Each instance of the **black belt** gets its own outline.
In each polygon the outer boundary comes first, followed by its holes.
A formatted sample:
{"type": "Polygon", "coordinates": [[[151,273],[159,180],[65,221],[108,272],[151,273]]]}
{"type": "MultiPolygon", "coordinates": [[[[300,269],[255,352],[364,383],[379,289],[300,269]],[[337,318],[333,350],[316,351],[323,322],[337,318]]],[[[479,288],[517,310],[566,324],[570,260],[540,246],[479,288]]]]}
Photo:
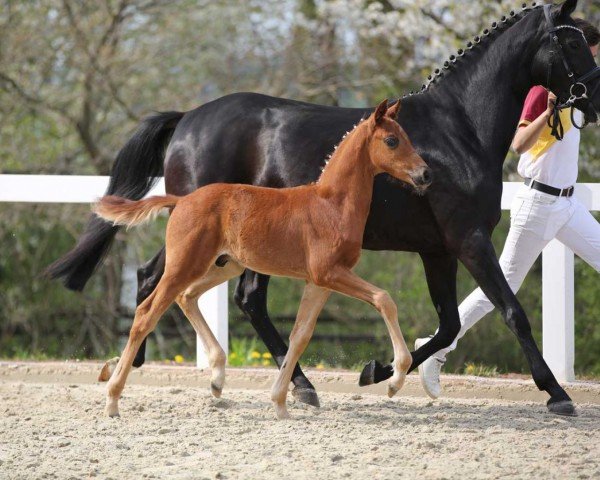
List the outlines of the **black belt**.
{"type": "Polygon", "coordinates": [[[525,180],[525,185],[531,188],[542,192],[548,194],[555,196],[562,197],[571,197],[574,192],[574,186],[563,189],[556,188],[539,182],[529,178],[525,180]]]}

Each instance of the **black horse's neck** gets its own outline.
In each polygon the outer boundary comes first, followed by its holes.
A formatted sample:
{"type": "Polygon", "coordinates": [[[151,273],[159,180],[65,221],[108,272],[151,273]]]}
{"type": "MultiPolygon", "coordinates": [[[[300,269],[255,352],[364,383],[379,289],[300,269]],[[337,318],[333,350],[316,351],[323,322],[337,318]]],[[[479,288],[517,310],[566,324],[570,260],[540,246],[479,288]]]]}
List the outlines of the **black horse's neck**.
{"type": "MultiPolygon", "coordinates": [[[[444,147],[457,150],[450,157],[455,158],[460,155],[462,168],[468,176],[472,171],[477,176],[490,173],[501,176],[501,169],[515,131],[524,100],[529,90],[535,83],[531,73],[531,66],[544,33],[542,9],[537,9],[526,13],[512,21],[512,25],[493,31],[453,64],[423,93],[407,98],[404,102],[400,120],[409,124],[411,117],[427,115],[431,120],[433,129],[440,132],[444,147]],[[482,162],[488,165],[486,169],[481,169],[482,162]]],[[[442,152],[430,160],[446,163],[442,152]]],[[[409,135],[417,134],[407,124],[409,135]]],[[[423,135],[431,136],[430,130],[423,135]]]]}

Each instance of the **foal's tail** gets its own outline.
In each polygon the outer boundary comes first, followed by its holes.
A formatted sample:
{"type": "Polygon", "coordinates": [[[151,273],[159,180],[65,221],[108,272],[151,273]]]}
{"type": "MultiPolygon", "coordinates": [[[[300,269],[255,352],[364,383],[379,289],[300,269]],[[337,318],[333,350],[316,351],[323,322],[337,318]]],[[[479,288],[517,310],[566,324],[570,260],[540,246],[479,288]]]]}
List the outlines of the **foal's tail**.
{"type": "Polygon", "coordinates": [[[114,225],[124,225],[128,228],[154,219],[162,209],[168,208],[171,209],[175,207],[181,197],[173,195],[159,196],[154,196],[147,199],[135,201],[121,197],[108,195],[101,198],[93,209],[98,216],[106,220],[113,222],[114,225]]]}
{"type": "MultiPolygon", "coordinates": [[[[135,200],[142,198],[147,193],[162,174],[166,148],[178,123],[185,114],[181,112],[163,112],[145,119],[134,134],[117,155],[112,171],[106,195],[114,195],[135,200]]],[[[106,222],[92,214],[84,231],[73,248],[45,269],[45,274],[52,279],[63,279],[66,288],[81,292],[90,277],[108,252],[119,227],[106,222]]]]}

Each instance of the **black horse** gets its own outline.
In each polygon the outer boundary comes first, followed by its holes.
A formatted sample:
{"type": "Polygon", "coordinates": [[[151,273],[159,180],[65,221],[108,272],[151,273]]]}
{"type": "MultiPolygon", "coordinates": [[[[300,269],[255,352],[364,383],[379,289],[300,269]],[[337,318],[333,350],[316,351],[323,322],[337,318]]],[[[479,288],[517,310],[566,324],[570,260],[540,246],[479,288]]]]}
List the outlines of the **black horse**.
{"type": "MultiPolygon", "coordinates": [[[[552,29],[575,24],[571,17],[578,0],[570,0],[554,8],[525,7],[494,24],[437,70],[420,93],[405,98],[399,119],[417,149],[433,170],[434,183],[425,197],[416,196],[383,175],[376,178],[371,212],[364,236],[364,248],[372,250],[397,250],[418,252],[423,261],[431,297],[439,317],[440,329],[433,339],[413,353],[412,370],[436,351],[450,344],[460,329],[456,288],[457,259],[462,262],[497,308],[521,344],[537,387],[549,393],[548,409],[554,413],[574,414],[574,404],[548,368],[532,336],[529,321],[502,274],[490,237],[499,220],[502,189],[502,166],[514,134],[524,100],[531,86],[544,85],[566,100],[578,79],[594,92],[592,99],[578,98],[574,104],[585,113],[587,121],[598,121],[596,110],[600,110],[596,65],[582,34],[572,27],[552,29]]],[[[316,181],[325,158],[342,134],[371,109],[351,109],[321,106],[244,92],[224,97],[186,113],[171,112],[157,115],[146,120],[117,156],[107,193],[138,199],[151,188],[152,178],[164,171],[167,192],[182,195],[214,182],[243,183],[273,187],[288,187],[316,181]]],[[[93,216],[74,249],[50,266],[48,272],[54,278],[63,277],[67,287],[80,291],[108,249],[118,228],[93,216]]],[[[247,270],[241,277],[235,295],[236,302],[247,315],[279,365],[288,349],[269,319],[265,306],[269,278],[247,270]]],[[[165,259],[163,249],[138,272],[138,304],[151,293],[163,272],[165,259]]],[[[297,398],[318,406],[315,389],[297,366],[293,378],[297,398]]],[[[377,382],[391,376],[390,368],[371,361],[361,375],[361,384],[377,382]]],[[[144,342],[133,365],[140,366],[144,360],[144,342]]]]}

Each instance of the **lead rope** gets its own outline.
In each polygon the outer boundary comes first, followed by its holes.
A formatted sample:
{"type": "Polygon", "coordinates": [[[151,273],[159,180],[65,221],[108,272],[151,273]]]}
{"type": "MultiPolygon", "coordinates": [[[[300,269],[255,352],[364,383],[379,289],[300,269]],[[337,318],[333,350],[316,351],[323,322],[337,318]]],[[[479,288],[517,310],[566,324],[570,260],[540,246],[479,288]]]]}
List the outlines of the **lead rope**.
{"type": "MultiPolygon", "coordinates": [[[[556,103],[553,108],[551,116],[548,118],[547,123],[551,131],[551,135],[557,139],[558,141],[562,141],[564,137],[564,127],[560,115],[561,110],[556,103]]],[[[573,120],[573,110],[571,113],[573,120]]]]}
{"type": "MultiPolygon", "coordinates": [[[[559,141],[562,141],[564,137],[564,127],[561,120],[560,115],[560,110],[557,99],[552,110],[551,116],[548,118],[547,123],[548,126],[551,130],[551,135],[559,141]]],[[[547,80],[546,85],[549,85],[552,69],[552,63],[551,61],[548,69],[547,80]]]]}

